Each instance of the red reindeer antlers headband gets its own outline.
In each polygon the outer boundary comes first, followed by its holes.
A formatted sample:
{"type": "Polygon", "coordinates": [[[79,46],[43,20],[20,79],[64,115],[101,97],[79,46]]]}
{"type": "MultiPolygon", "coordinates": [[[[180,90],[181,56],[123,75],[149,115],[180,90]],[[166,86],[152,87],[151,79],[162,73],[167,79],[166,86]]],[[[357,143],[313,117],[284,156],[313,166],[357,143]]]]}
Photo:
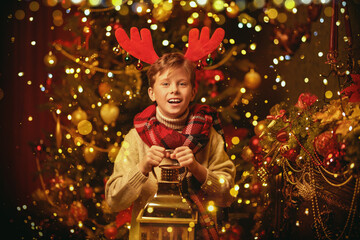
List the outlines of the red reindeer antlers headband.
{"type": "MultiPolygon", "coordinates": [[[[159,58],[154,49],[151,34],[149,29],[144,28],[139,31],[135,26],[130,29],[130,39],[123,28],[118,28],[115,33],[116,38],[120,46],[131,55],[140,60],[147,63],[152,64],[159,58]]],[[[190,30],[189,35],[188,48],[184,56],[186,58],[192,61],[197,61],[201,59],[211,53],[219,46],[223,39],[225,35],[225,31],[221,28],[217,28],[210,39],[210,31],[208,27],[203,27],[199,36],[199,30],[195,28],[190,30]]]]}

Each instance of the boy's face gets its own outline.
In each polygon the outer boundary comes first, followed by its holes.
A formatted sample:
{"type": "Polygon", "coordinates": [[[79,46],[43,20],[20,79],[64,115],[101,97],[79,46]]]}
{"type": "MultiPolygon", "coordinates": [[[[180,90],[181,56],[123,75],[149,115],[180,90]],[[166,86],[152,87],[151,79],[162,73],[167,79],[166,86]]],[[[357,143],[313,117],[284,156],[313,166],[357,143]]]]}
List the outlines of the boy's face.
{"type": "Polygon", "coordinates": [[[181,116],[186,110],[191,102],[194,98],[196,94],[196,89],[192,87],[189,74],[184,68],[176,68],[165,70],[160,76],[159,72],[155,77],[155,82],[153,87],[149,87],[148,92],[149,96],[152,101],[156,101],[160,111],[165,117],[172,118],[177,118],[181,116]]]}

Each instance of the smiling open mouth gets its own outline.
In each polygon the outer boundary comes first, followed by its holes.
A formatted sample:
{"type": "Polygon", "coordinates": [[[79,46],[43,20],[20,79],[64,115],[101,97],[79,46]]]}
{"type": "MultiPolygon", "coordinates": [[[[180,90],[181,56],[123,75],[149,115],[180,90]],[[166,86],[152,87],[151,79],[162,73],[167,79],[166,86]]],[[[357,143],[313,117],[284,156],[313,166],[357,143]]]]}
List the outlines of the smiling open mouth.
{"type": "Polygon", "coordinates": [[[169,99],[168,102],[169,103],[173,104],[178,103],[179,103],[183,100],[179,99],[169,99]]]}

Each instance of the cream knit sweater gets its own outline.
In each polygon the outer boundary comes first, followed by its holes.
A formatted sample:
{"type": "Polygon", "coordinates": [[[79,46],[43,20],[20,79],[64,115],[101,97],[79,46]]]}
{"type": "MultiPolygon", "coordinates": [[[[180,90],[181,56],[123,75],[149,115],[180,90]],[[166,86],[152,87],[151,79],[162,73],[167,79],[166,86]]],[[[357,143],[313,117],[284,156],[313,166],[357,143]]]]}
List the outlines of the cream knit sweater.
{"type": "MultiPolygon", "coordinates": [[[[120,150],[115,160],[113,172],[106,184],[105,193],[105,197],[108,204],[113,211],[119,211],[127,208],[133,204],[132,216],[130,234],[130,240],[139,240],[139,224],[136,219],[140,211],[153,196],[157,191],[157,181],[151,172],[147,177],[139,171],[138,163],[143,160],[149,148],[142,140],[135,129],[131,129],[125,137],[120,150]]],[[[213,200],[215,204],[222,207],[229,206],[234,199],[230,194],[230,190],[233,186],[236,170],[234,165],[224,150],[224,142],[222,136],[216,132],[215,128],[211,128],[209,136],[209,141],[205,148],[195,155],[197,161],[207,168],[207,177],[205,182],[200,188],[207,193],[209,200],[213,200]]],[[[156,117],[161,122],[167,126],[180,131],[185,125],[187,118],[188,112],[182,117],[178,119],[167,119],[157,110],[156,117]]],[[[154,169],[157,176],[161,175],[160,168],[157,167],[154,169]]]]}

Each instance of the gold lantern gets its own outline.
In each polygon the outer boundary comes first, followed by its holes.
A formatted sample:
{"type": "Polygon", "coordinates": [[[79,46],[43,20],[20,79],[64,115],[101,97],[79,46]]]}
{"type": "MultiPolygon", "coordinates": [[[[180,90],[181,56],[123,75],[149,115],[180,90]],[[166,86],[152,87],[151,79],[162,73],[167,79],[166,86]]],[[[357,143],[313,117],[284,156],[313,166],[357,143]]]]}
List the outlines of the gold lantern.
{"type": "MultiPolygon", "coordinates": [[[[180,189],[181,180],[180,179],[180,171],[181,167],[176,159],[164,158],[159,166],[161,169],[161,180],[158,181],[158,190],[153,199],[148,202],[138,215],[137,220],[140,224],[140,239],[143,240],[193,240],[195,236],[194,229],[195,224],[197,223],[198,215],[197,211],[193,210],[186,200],[181,194],[180,189]]],[[[187,170],[184,171],[182,179],[186,177],[187,170]]],[[[156,176],[155,172],[152,173],[156,176]]]]}

